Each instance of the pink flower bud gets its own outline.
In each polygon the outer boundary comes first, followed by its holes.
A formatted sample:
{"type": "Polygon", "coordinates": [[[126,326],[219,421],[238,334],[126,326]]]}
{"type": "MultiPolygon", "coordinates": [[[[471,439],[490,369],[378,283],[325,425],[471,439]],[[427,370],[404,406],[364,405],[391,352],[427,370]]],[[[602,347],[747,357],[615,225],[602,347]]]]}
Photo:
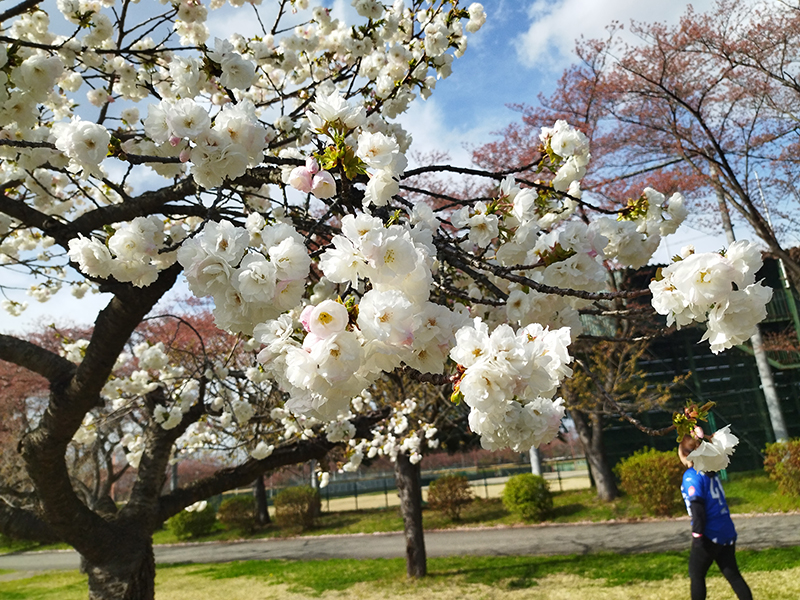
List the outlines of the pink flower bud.
{"type": "Polygon", "coordinates": [[[309,156],[306,160],[306,169],[313,175],[318,173],[320,169],[319,165],[317,161],[313,156],[309,156]]]}
{"type": "Polygon", "coordinates": [[[305,166],[300,167],[295,167],[290,174],[288,182],[294,188],[302,192],[307,193],[312,191],[312,175],[305,166]]]}
{"type": "Polygon", "coordinates": [[[307,305],[303,310],[301,314],[299,319],[304,328],[308,332],[310,332],[310,324],[309,326],[311,314],[315,309],[315,306],[311,305],[307,305]]]}
{"type": "Polygon", "coordinates": [[[176,147],[180,143],[182,138],[176,136],[172,136],[169,138],[169,142],[171,146],[176,147]]]}
{"type": "Polygon", "coordinates": [[[190,158],[191,152],[190,148],[185,148],[187,149],[182,150],[179,155],[179,158],[182,163],[188,162],[190,158]]]}
{"type": "Polygon", "coordinates": [[[313,183],[311,191],[317,198],[324,199],[330,198],[336,194],[336,185],[333,176],[327,171],[321,171],[313,177],[313,183]]]}

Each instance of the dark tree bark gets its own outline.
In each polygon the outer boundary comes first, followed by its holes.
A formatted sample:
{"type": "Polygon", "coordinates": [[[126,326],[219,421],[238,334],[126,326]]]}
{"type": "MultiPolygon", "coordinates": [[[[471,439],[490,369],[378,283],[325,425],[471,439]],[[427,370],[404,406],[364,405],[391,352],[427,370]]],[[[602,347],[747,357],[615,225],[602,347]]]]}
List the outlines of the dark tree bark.
{"type": "Polygon", "coordinates": [[[422,499],[419,464],[412,464],[406,454],[398,453],[395,465],[395,477],[401,504],[401,511],[403,519],[406,544],[407,573],[409,577],[416,578],[424,577],[427,573],[426,555],[422,519],[422,499]]]}
{"type": "Polygon", "coordinates": [[[590,469],[591,476],[594,481],[599,499],[608,502],[617,498],[619,494],[614,476],[606,457],[603,440],[603,417],[601,413],[596,411],[587,413],[576,409],[570,409],[569,413],[573,420],[590,469]]]}
{"type": "Polygon", "coordinates": [[[263,526],[270,523],[271,521],[268,509],[266,489],[263,475],[259,475],[256,479],[254,483],[255,516],[256,524],[259,526],[263,526]]]}
{"type": "Polygon", "coordinates": [[[155,600],[155,563],[152,542],[152,532],[145,534],[134,526],[124,532],[121,527],[114,535],[130,534],[131,537],[119,538],[120,548],[108,561],[84,563],[84,569],[88,576],[89,600],[155,600]]]}
{"type": "Polygon", "coordinates": [[[51,528],[31,511],[15,507],[0,499],[0,532],[14,539],[22,539],[47,544],[62,541],[51,528]]]}

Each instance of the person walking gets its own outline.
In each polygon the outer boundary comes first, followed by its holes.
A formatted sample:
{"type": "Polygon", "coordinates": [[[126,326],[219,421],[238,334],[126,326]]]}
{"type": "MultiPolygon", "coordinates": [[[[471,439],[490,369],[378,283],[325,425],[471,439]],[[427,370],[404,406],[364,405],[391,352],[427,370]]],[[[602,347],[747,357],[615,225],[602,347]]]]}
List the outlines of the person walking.
{"type": "Polygon", "coordinates": [[[691,519],[692,529],[692,543],[689,561],[689,571],[691,590],[691,600],[706,600],[706,575],[712,563],[716,562],[739,600],[752,600],[753,596],[749,587],[740,573],[735,556],[735,544],[737,536],[729,511],[721,483],[716,473],[698,472],[688,457],[691,452],[699,446],[700,442],[687,434],[679,445],[678,452],[681,462],[687,467],[682,480],[681,492],[691,519]]]}

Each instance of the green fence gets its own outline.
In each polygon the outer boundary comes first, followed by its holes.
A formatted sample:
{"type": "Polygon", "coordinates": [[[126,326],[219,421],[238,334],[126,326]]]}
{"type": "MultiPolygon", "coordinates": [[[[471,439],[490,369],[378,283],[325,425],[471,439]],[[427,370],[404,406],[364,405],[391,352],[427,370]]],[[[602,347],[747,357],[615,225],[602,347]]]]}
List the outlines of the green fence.
{"type": "MultiPolygon", "coordinates": [[[[730,466],[731,471],[760,469],[763,464],[761,453],[767,443],[775,441],[762,391],[755,360],[750,353],[736,347],[717,355],[711,353],[706,343],[697,343],[702,336],[701,329],[687,328],[654,342],[640,364],[647,380],[654,383],[672,380],[675,375],[691,374],[684,384],[673,388],[673,399],[662,411],[653,411],[639,415],[645,425],[656,429],[670,425],[672,412],[681,409],[688,399],[699,404],[711,401],[716,402],[708,428],[714,430],[730,424],[732,432],[741,439],[730,466]]],[[[676,448],[675,437],[671,434],[661,438],[648,436],[625,421],[612,420],[607,424],[605,440],[609,460],[613,464],[640,448],[651,447],[661,450],[672,450],[676,448]]],[[[784,418],[791,437],[800,436],[800,370],[794,368],[772,369],[784,418]]]]}

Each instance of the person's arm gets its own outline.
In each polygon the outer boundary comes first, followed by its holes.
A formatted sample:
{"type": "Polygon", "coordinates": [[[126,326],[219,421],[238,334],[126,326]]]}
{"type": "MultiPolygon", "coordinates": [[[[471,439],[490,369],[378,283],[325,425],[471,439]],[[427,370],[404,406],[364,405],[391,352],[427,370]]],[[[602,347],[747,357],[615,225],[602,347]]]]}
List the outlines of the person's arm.
{"type": "Polygon", "coordinates": [[[690,502],[692,526],[692,536],[696,538],[702,537],[705,529],[706,519],[706,515],[704,503],[700,498],[695,498],[690,502]]]}

